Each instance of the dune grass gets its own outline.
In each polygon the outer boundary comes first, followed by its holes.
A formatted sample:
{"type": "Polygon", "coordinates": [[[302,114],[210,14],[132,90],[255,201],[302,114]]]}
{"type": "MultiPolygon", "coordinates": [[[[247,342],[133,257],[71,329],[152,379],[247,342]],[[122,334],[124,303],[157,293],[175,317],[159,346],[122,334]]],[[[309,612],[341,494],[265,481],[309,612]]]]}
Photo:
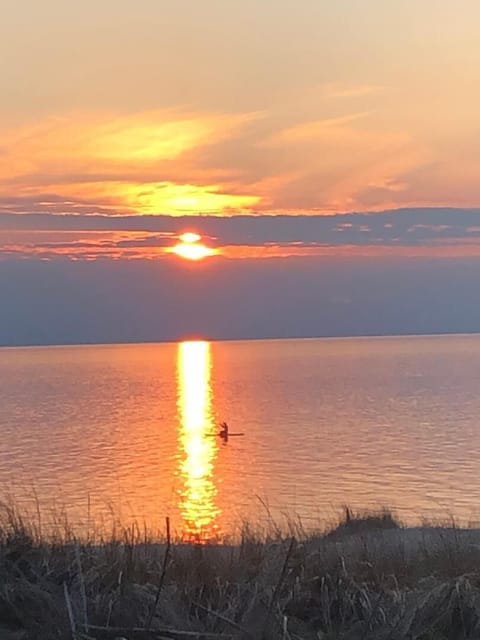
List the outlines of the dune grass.
{"type": "Polygon", "coordinates": [[[67,639],[84,640],[207,639],[234,638],[252,640],[330,640],[471,639],[480,637],[480,530],[450,526],[404,528],[389,510],[356,514],[348,507],[333,530],[315,536],[275,534],[261,539],[246,526],[238,545],[186,545],[169,540],[155,541],[136,527],[119,531],[109,539],[78,541],[68,526],[46,541],[36,525],[21,517],[13,507],[4,505],[0,512],[0,639],[5,640],[34,640],[67,639]]]}

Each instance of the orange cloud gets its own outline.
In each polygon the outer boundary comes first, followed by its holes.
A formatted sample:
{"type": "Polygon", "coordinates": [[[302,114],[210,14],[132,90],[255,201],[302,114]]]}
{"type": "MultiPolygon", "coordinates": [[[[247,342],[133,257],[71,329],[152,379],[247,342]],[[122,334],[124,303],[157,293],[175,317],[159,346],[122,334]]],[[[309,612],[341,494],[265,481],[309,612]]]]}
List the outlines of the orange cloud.
{"type": "Polygon", "coordinates": [[[51,119],[39,125],[4,131],[2,140],[4,151],[0,157],[0,196],[22,195],[33,199],[36,195],[42,203],[45,193],[63,197],[66,204],[69,198],[124,212],[181,214],[186,213],[222,213],[230,211],[248,211],[261,200],[258,195],[243,193],[229,193],[227,185],[211,182],[222,172],[211,171],[207,173],[197,170],[191,156],[205,146],[225,140],[237,133],[255,115],[185,115],[162,111],[118,117],[75,115],[69,117],[51,119]],[[192,176],[197,183],[189,183],[192,176]]]}
{"type": "MultiPolygon", "coordinates": [[[[316,109],[296,114],[281,105],[268,111],[238,114],[190,113],[180,110],[151,111],[124,115],[74,113],[64,117],[50,118],[39,124],[0,130],[2,145],[0,156],[0,210],[24,213],[31,211],[88,214],[94,212],[183,215],[210,213],[214,215],[292,213],[325,213],[376,210],[394,207],[460,203],[465,206],[475,204],[477,163],[472,152],[467,170],[460,157],[454,168],[444,152],[436,155],[430,144],[407,127],[394,128],[380,108],[340,114],[332,110],[332,102],[323,92],[323,105],[317,104],[317,112],[330,112],[324,117],[312,117],[316,109]]],[[[335,89],[340,96],[367,96],[376,92],[374,87],[359,85],[335,89]]]]}
{"type": "Polygon", "coordinates": [[[155,260],[176,256],[187,257],[189,261],[209,257],[209,258],[238,260],[247,259],[265,259],[305,257],[354,258],[414,258],[419,257],[442,258],[457,258],[480,257],[480,244],[472,242],[435,246],[407,246],[349,245],[337,246],[327,245],[323,246],[243,245],[227,246],[205,251],[198,250],[190,251],[175,250],[171,247],[122,248],[112,243],[85,244],[81,243],[61,244],[57,246],[26,245],[18,243],[0,245],[0,260],[13,257],[34,258],[49,260],[62,257],[71,260],[87,260],[91,261],[100,259],[155,260]]]}
{"type": "Polygon", "coordinates": [[[111,181],[84,183],[73,185],[55,185],[55,192],[67,198],[74,191],[75,196],[79,197],[85,201],[92,200],[100,204],[105,208],[117,211],[142,213],[146,214],[155,213],[166,213],[173,215],[198,214],[227,214],[231,212],[249,212],[261,199],[257,196],[230,194],[222,191],[220,186],[207,184],[202,186],[187,184],[181,184],[169,181],[165,182],[153,182],[137,183],[126,181],[111,181]]]}
{"type": "MultiPolygon", "coordinates": [[[[278,210],[316,210],[320,208],[330,213],[381,209],[395,207],[396,195],[409,187],[404,176],[429,160],[430,156],[428,148],[404,132],[378,129],[369,117],[371,112],[359,112],[337,117],[313,121],[293,126],[275,134],[268,142],[274,148],[288,147],[297,164],[301,157],[308,159],[308,165],[280,187],[275,194],[272,206],[278,210]],[[374,202],[364,197],[366,191],[378,187],[378,200],[374,202]]],[[[412,200],[411,204],[418,204],[412,200]]]]}

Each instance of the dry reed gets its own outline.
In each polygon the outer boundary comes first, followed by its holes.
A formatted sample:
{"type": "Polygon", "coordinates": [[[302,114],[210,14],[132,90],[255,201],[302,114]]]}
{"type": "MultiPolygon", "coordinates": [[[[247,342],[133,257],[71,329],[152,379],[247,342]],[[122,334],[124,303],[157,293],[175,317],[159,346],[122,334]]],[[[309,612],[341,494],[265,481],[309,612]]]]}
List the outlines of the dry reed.
{"type": "Polygon", "coordinates": [[[155,543],[134,527],[104,541],[78,541],[68,527],[58,536],[45,541],[39,527],[24,519],[13,507],[4,505],[0,512],[0,639],[5,640],[114,640],[181,639],[311,640],[414,640],[471,639],[480,637],[480,530],[450,526],[403,528],[388,510],[375,513],[355,513],[346,508],[342,521],[328,533],[315,536],[307,535],[259,539],[246,528],[238,545],[194,546],[167,541],[155,543]]]}

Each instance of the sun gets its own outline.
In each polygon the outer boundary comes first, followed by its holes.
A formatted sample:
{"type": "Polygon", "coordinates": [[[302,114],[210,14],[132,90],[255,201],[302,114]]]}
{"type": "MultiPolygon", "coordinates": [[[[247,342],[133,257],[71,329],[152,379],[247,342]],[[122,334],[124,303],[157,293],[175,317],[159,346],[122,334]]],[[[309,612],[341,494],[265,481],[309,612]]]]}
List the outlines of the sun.
{"type": "Polygon", "coordinates": [[[173,253],[185,259],[195,261],[201,260],[207,257],[215,255],[219,253],[218,249],[211,248],[200,242],[202,237],[198,234],[193,232],[185,232],[179,236],[180,242],[176,245],[165,250],[169,253],[173,253]]]}
{"type": "Polygon", "coordinates": [[[211,248],[201,244],[194,244],[182,243],[184,244],[179,244],[172,248],[171,252],[181,257],[186,259],[195,261],[203,259],[210,256],[215,255],[216,251],[211,248]]]}
{"type": "Polygon", "coordinates": [[[179,238],[182,243],[190,244],[198,242],[201,240],[201,236],[199,234],[192,232],[186,232],[179,236],[179,238]]]}

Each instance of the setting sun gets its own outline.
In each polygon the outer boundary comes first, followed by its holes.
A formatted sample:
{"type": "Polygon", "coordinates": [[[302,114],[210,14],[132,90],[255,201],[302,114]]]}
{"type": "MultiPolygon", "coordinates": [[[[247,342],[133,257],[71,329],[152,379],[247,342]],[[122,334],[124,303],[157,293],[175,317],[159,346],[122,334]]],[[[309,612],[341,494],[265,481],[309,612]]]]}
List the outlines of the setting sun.
{"type": "Polygon", "coordinates": [[[195,243],[201,240],[201,236],[196,233],[192,232],[185,232],[187,233],[183,233],[180,237],[180,240],[184,243],[195,243]]]}
{"type": "Polygon", "coordinates": [[[186,232],[179,236],[180,243],[165,250],[170,253],[173,253],[185,259],[196,261],[220,253],[217,249],[212,248],[205,245],[200,242],[201,236],[193,232],[186,232]]]}

